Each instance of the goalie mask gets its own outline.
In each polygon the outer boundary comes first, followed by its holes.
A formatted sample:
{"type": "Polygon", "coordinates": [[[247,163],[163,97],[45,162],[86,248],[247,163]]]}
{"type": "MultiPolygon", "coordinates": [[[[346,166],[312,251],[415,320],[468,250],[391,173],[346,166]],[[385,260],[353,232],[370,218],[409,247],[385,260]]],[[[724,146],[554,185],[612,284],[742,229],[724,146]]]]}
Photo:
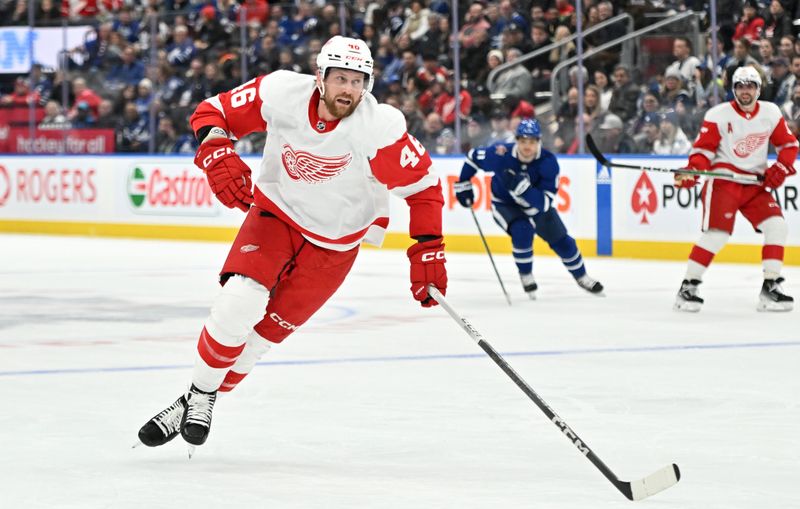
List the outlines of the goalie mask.
{"type": "Polygon", "coordinates": [[[732,90],[736,101],[740,106],[744,106],[741,101],[737,92],[737,85],[741,84],[744,85],[753,84],[756,88],[753,99],[751,103],[757,101],[760,95],[761,86],[762,82],[761,77],[757,70],[751,66],[744,66],[739,68],[733,73],[732,80],[732,90]]]}
{"type": "Polygon", "coordinates": [[[366,74],[365,85],[362,95],[372,90],[373,84],[373,61],[370,50],[364,41],[358,39],[339,36],[334,36],[324,44],[316,60],[318,71],[320,93],[324,96],[324,80],[329,69],[335,68],[358,71],[366,74]]]}

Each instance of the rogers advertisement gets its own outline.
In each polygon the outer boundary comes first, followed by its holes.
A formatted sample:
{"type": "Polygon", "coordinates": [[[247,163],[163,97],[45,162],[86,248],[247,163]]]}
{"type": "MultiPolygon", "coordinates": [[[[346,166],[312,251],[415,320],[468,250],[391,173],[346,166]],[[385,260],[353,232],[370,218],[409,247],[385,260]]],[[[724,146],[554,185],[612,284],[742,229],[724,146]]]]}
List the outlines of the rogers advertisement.
{"type": "Polygon", "coordinates": [[[85,211],[95,208],[99,202],[100,185],[97,168],[91,165],[55,164],[47,163],[42,159],[33,164],[0,164],[0,210],[42,210],[56,207],[60,208],[65,206],[85,211]]]}

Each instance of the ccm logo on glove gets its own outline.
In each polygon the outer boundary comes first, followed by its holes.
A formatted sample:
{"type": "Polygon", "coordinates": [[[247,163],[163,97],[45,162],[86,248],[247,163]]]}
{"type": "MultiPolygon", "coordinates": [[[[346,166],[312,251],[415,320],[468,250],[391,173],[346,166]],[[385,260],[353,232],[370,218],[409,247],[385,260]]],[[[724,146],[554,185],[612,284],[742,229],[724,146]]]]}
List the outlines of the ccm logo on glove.
{"type": "Polygon", "coordinates": [[[410,273],[411,291],[414,299],[420,302],[423,307],[430,307],[438,304],[428,293],[428,285],[433,285],[444,295],[446,294],[447,276],[445,265],[446,261],[443,243],[441,237],[431,240],[414,244],[406,251],[410,262],[410,273]]]}
{"type": "Polygon", "coordinates": [[[251,170],[241,159],[234,149],[231,141],[226,138],[215,138],[203,142],[198,149],[194,160],[196,165],[205,172],[210,187],[221,203],[230,208],[237,208],[247,213],[253,201],[253,197],[251,177],[251,170]]]}
{"type": "Polygon", "coordinates": [[[444,251],[438,251],[434,252],[427,252],[422,254],[421,259],[422,262],[430,262],[436,260],[445,260],[445,255],[444,251]]]}
{"type": "Polygon", "coordinates": [[[212,161],[233,153],[234,153],[233,147],[223,147],[216,150],[202,160],[202,168],[207,170],[212,161]]]}

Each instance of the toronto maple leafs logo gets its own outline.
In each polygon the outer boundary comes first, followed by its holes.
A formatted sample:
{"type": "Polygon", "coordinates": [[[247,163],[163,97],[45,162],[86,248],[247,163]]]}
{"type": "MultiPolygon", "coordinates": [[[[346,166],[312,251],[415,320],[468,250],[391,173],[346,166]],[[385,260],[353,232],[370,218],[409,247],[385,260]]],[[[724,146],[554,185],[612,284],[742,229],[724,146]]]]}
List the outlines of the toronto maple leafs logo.
{"type": "Polygon", "coordinates": [[[350,153],[340,156],[320,156],[301,150],[294,150],[289,144],[284,144],[282,148],[282,159],[283,165],[292,180],[302,181],[313,184],[324,182],[334,178],[346,168],[352,160],[352,156],[350,153]]]}
{"type": "Polygon", "coordinates": [[[747,157],[764,145],[769,135],[768,131],[763,133],[759,133],[751,134],[740,140],[734,142],[733,146],[733,150],[736,156],[743,158],[747,157]]]}

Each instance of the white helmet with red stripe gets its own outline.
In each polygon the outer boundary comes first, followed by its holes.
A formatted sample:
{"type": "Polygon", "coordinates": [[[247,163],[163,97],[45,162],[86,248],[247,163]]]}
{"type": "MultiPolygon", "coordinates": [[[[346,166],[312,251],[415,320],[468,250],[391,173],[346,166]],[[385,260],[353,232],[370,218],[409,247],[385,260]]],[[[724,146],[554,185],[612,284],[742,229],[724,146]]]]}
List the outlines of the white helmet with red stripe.
{"type": "Polygon", "coordinates": [[[363,40],[345,37],[337,35],[328,40],[321,49],[316,61],[321,82],[325,78],[327,70],[331,68],[336,68],[359,71],[367,76],[366,92],[371,91],[373,86],[373,59],[369,48],[363,40]]]}

